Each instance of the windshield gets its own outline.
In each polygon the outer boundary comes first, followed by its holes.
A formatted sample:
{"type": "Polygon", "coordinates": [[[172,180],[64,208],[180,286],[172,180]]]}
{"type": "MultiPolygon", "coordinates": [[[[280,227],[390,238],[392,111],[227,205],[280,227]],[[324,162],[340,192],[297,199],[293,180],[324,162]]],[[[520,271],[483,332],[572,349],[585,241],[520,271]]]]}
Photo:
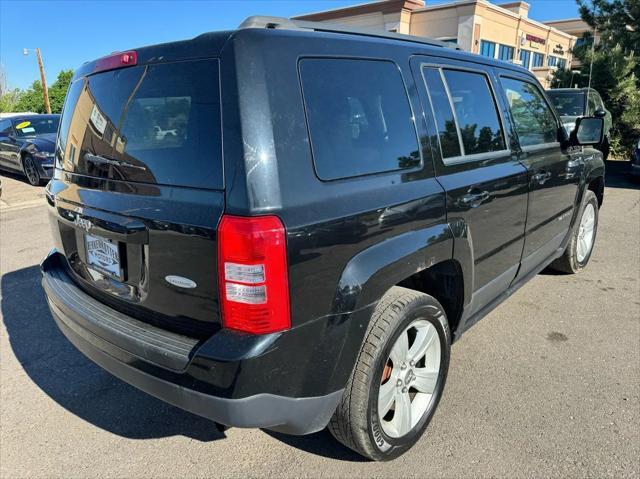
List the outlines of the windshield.
{"type": "Polygon", "coordinates": [[[584,115],[585,104],[584,101],[584,96],[582,93],[562,92],[558,92],[548,91],[548,94],[560,116],[580,116],[584,115]]]}
{"type": "Polygon", "coordinates": [[[19,119],[12,121],[17,137],[31,137],[44,134],[51,133],[55,134],[57,131],[59,123],[59,116],[53,117],[19,119]]]}

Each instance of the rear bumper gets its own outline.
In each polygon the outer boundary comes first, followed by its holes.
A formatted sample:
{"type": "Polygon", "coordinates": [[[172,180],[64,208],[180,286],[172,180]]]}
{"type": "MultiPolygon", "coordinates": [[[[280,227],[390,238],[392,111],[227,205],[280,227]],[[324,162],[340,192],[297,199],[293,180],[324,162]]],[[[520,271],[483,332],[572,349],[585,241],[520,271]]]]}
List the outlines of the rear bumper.
{"type": "MultiPolygon", "coordinates": [[[[259,343],[244,341],[250,349],[242,352],[234,348],[235,359],[230,357],[224,368],[207,367],[207,371],[202,371],[203,364],[211,364],[207,352],[211,347],[211,341],[202,342],[159,330],[124,315],[104,305],[82,291],[64,271],[61,254],[52,253],[42,263],[43,285],[54,320],[62,332],[76,348],[97,364],[115,376],[151,395],[183,409],[228,426],[254,428],[264,428],[295,435],[312,433],[325,428],[342,396],[342,389],[323,395],[308,397],[294,397],[259,391],[246,397],[223,397],[215,393],[212,385],[222,382],[241,382],[241,375],[256,376],[273,375],[272,371],[260,370],[260,355],[269,356],[269,350],[259,343]],[[256,352],[259,356],[247,364],[246,358],[256,352]],[[229,377],[228,371],[235,371],[235,377],[229,377]],[[248,364],[253,370],[245,370],[248,364]]],[[[233,396],[234,387],[220,392],[233,396]]],[[[267,368],[272,368],[269,361],[265,361],[267,368]]]]}

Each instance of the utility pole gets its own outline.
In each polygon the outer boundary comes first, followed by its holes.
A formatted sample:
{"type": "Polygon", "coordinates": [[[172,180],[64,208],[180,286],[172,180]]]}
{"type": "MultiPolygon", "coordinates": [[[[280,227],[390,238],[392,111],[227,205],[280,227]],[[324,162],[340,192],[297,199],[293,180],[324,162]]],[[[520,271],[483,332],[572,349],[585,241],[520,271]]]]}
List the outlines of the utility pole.
{"type": "MultiPolygon", "coordinates": [[[[43,91],[43,98],[44,102],[45,110],[47,114],[51,114],[51,109],[49,99],[48,92],[42,59],[40,49],[36,48],[35,50],[39,69],[43,91]]],[[[23,54],[28,56],[29,49],[23,48],[23,54]]]]}

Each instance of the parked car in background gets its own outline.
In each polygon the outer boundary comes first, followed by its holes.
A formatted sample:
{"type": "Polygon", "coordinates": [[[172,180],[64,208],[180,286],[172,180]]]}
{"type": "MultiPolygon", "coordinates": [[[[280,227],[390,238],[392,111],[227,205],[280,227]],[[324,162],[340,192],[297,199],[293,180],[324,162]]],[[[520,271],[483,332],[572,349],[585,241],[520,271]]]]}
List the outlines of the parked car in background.
{"type": "Polygon", "coordinates": [[[595,147],[602,152],[605,160],[608,158],[610,147],[610,131],[612,127],[612,121],[611,114],[606,108],[599,93],[592,88],[561,88],[547,90],[547,94],[553,102],[556,109],[559,114],[568,133],[570,133],[574,130],[577,118],[588,116],[600,117],[604,119],[604,134],[602,142],[595,147]]]}
{"type": "Polygon", "coordinates": [[[51,178],[54,164],[55,140],[60,118],[58,114],[46,115],[34,114],[32,115],[18,115],[0,119],[0,168],[24,174],[31,185],[39,185],[51,178]]]}
{"type": "Polygon", "coordinates": [[[79,350],[114,375],[165,401],[228,426],[265,428],[296,435],[317,432],[327,426],[338,440],[372,460],[389,460],[407,451],[426,430],[444,390],[452,342],[546,266],[572,274],[587,266],[593,249],[604,191],[604,165],[600,152],[588,147],[602,141],[603,119],[579,117],[569,138],[533,73],[521,67],[464,52],[444,42],[384,32],[350,31],[347,27],[269,17],[248,18],[237,31],[207,33],[190,40],[145,47],[88,62],[76,70],[68,92],[57,142],[60,160],[46,191],[55,247],[42,264],[44,290],[57,326],[79,350]],[[157,125],[176,134],[157,134],[157,125]]]}
{"type": "Polygon", "coordinates": [[[640,178],[640,139],[639,139],[635,149],[634,152],[631,162],[631,174],[637,178],[640,178]]]}

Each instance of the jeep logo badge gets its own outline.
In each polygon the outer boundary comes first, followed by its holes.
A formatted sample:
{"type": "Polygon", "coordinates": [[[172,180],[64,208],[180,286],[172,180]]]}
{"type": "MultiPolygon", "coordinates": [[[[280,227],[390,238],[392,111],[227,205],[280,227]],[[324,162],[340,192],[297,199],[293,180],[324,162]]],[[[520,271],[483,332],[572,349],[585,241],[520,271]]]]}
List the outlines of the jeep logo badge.
{"type": "Polygon", "coordinates": [[[189,289],[194,289],[197,285],[194,281],[184,277],[173,275],[169,275],[164,278],[167,282],[177,287],[189,289]]]}
{"type": "Polygon", "coordinates": [[[88,232],[92,226],[92,222],[90,220],[83,218],[78,215],[76,215],[74,222],[75,225],[80,228],[88,232]]]}

